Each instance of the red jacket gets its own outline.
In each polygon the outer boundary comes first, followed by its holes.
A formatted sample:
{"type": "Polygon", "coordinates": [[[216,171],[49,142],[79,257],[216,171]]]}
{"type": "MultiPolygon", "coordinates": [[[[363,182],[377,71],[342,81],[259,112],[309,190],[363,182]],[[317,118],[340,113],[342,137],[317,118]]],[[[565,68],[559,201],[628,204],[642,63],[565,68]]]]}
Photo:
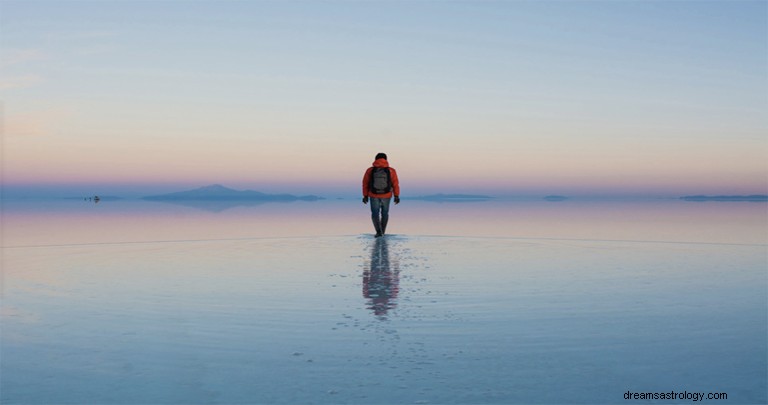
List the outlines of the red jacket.
{"type": "Polygon", "coordinates": [[[400,193],[399,182],[395,169],[390,167],[386,159],[381,158],[373,161],[373,166],[368,168],[363,176],[362,185],[363,197],[380,198],[391,198],[393,195],[399,197],[400,193]],[[379,194],[371,193],[369,189],[369,184],[373,167],[388,167],[390,170],[390,176],[392,184],[392,191],[384,194],[379,194]]]}

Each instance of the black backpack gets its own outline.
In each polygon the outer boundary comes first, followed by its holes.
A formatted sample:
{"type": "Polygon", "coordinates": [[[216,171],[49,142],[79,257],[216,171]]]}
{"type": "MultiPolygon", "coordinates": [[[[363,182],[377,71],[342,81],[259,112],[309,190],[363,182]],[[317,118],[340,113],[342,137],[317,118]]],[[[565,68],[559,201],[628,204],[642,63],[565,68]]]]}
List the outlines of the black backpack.
{"type": "Polygon", "coordinates": [[[392,185],[391,176],[389,168],[385,167],[373,167],[371,171],[371,177],[369,181],[369,191],[374,194],[384,194],[390,192],[392,189],[392,185]]]}

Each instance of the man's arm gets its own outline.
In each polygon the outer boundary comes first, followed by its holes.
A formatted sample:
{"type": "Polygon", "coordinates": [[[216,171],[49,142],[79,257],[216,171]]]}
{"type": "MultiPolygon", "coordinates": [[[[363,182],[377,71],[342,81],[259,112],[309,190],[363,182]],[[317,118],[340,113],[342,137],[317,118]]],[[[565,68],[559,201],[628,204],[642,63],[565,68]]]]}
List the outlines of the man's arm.
{"type": "Polygon", "coordinates": [[[400,200],[399,195],[400,197],[400,192],[399,181],[396,170],[391,168],[390,167],[390,171],[393,189],[395,204],[399,204],[400,200]]]}
{"type": "Polygon", "coordinates": [[[364,204],[367,204],[369,195],[369,189],[370,173],[372,169],[372,168],[369,167],[366,171],[363,177],[362,182],[362,188],[363,200],[362,200],[364,204]]]}

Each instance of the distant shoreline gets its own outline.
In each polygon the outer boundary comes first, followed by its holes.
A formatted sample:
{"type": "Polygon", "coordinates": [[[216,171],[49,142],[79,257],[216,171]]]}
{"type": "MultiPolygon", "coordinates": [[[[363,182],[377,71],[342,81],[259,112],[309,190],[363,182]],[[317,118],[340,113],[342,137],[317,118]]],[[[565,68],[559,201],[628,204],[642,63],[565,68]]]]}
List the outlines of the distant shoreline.
{"type": "Polygon", "coordinates": [[[692,196],[686,196],[680,197],[681,200],[688,201],[742,201],[759,202],[763,202],[768,201],[768,195],[719,195],[715,196],[697,195],[692,196]]]}
{"type": "Polygon", "coordinates": [[[438,201],[484,201],[494,199],[494,197],[485,195],[459,194],[435,194],[433,195],[429,195],[412,197],[406,198],[409,200],[438,201]]]}

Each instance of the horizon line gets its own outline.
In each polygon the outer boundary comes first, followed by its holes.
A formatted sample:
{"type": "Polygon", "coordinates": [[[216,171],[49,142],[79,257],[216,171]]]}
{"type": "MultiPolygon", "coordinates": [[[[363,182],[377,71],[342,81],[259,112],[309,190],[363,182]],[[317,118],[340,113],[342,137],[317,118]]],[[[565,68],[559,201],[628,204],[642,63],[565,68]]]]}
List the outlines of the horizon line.
{"type": "MultiPolygon", "coordinates": [[[[256,191],[268,194],[292,194],[301,196],[312,195],[325,198],[352,197],[361,196],[360,185],[348,186],[333,185],[325,188],[329,192],[323,192],[321,188],[316,186],[306,187],[304,191],[295,192],[304,186],[297,184],[286,184],[282,186],[274,184],[263,184],[256,187],[248,186],[225,186],[221,181],[200,186],[183,183],[143,183],[99,184],[95,183],[19,184],[0,184],[0,199],[41,198],[76,198],[98,195],[129,199],[146,197],[168,193],[192,191],[214,186],[218,186],[237,191],[256,191]]],[[[438,185],[407,188],[422,191],[401,193],[401,197],[407,199],[418,197],[461,194],[465,195],[490,197],[499,199],[524,198],[565,197],[569,199],[670,199],[686,197],[745,197],[768,196],[768,190],[753,190],[747,191],[726,187],[708,187],[703,190],[683,189],[677,192],[665,187],[654,188],[643,187],[612,190],[588,187],[578,190],[572,190],[578,186],[546,187],[522,187],[491,190],[463,185],[448,191],[438,185]]]]}

